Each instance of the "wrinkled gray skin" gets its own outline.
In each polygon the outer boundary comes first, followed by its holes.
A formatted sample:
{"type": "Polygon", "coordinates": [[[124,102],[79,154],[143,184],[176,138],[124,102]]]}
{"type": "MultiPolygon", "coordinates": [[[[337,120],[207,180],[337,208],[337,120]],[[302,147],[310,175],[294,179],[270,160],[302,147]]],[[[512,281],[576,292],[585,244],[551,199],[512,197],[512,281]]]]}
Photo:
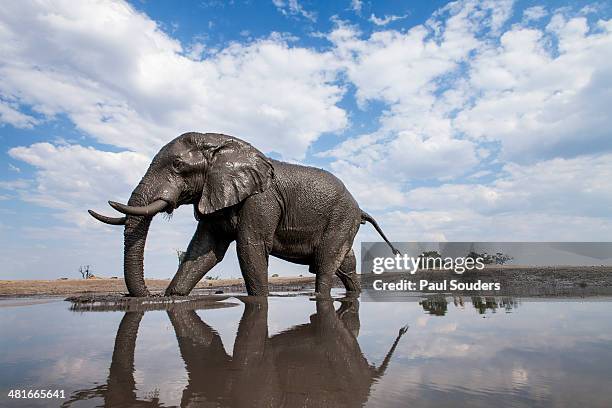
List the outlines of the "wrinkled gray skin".
{"type": "MultiPolygon", "coordinates": [[[[341,299],[341,308],[336,310],[332,300],[316,300],[316,313],[311,316],[309,323],[293,327],[270,337],[268,333],[268,305],[265,297],[243,299],[245,307],[237,332],[232,355],[228,354],[217,331],[202,320],[195,309],[171,308],[168,313],[188,375],[188,383],[182,394],[180,407],[203,406],[263,407],[359,407],[366,403],[373,383],[383,377],[401,337],[407,330],[407,326],[401,328],[380,366],[370,364],[361,351],[357,338],[360,326],[358,300],[354,298],[341,299]]],[[[137,398],[134,377],[134,356],[138,329],[144,312],[126,312],[118,330],[107,382],[95,388],[75,392],[63,406],[67,407],[76,402],[98,397],[104,398],[104,407],[160,406],[158,399],[145,400],[137,398]]]]}
{"type": "Polygon", "coordinates": [[[340,277],[348,292],[360,291],[355,269],[357,261],[351,248],[360,223],[371,222],[387,242],[386,238],[374,220],[362,210],[340,180],[325,170],[270,160],[251,145],[237,138],[220,134],[186,133],[176,138],[161,149],[129,199],[130,211],[120,204],[110,202],[113,207],[127,214],[124,219],[111,219],[89,211],[96,218],[106,223],[125,224],[124,241],[124,274],[129,293],[133,296],[146,296],[150,294],[145,286],[143,266],[144,247],[151,219],[159,209],[145,209],[146,215],[134,215],[134,208],[160,205],[168,214],[181,205],[192,204],[198,224],[183,261],[166,291],[166,295],[187,295],[209,270],[222,260],[230,243],[235,240],[241,270],[249,295],[268,295],[268,255],[309,266],[309,271],[316,274],[316,292],[323,297],[329,296],[334,274],[340,277]]]}

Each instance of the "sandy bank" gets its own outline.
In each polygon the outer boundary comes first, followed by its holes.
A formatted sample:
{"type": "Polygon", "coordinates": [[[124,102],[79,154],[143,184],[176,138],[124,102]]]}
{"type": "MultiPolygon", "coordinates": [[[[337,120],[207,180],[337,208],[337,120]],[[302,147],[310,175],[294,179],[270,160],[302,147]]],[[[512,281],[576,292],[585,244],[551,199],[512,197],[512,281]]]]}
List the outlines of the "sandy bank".
{"type": "MultiPolygon", "coordinates": [[[[0,280],[0,296],[38,296],[42,295],[55,296],[90,294],[117,294],[128,293],[124,280],[120,279],[96,279],[40,280],[0,280]]],[[[314,276],[306,277],[269,277],[269,283],[272,290],[299,290],[314,284],[314,276]]],[[[226,291],[230,290],[240,292],[245,291],[243,279],[221,279],[217,280],[202,280],[195,289],[210,291],[222,290],[226,291]]],[[[171,280],[161,279],[146,279],[146,285],[152,293],[163,292],[169,284],[171,280]]]]}

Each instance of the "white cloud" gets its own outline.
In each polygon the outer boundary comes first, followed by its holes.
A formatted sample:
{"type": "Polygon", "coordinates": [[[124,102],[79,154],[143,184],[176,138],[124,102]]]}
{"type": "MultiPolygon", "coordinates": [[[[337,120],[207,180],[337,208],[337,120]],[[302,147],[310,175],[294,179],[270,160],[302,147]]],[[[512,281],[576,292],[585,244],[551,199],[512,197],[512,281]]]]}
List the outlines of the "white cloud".
{"type": "Polygon", "coordinates": [[[17,190],[24,189],[31,187],[32,184],[30,180],[22,179],[15,179],[17,180],[5,181],[0,181],[0,188],[3,189],[15,191],[17,190]]]}
{"type": "Polygon", "coordinates": [[[505,166],[501,177],[489,184],[444,184],[438,187],[424,187],[412,189],[405,194],[406,207],[412,208],[410,212],[402,211],[389,216],[387,222],[396,217],[395,233],[408,239],[436,236],[449,240],[587,240],[607,239],[612,231],[612,220],[608,209],[612,206],[612,194],[609,187],[609,181],[612,177],[612,154],[566,159],[559,158],[530,165],[509,164],[505,166]]]}
{"type": "Polygon", "coordinates": [[[595,2],[586,5],[580,9],[579,14],[586,15],[590,14],[594,14],[605,11],[607,7],[608,6],[604,3],[600,2],[595,2]]]}
{"type": "Polygon", "coordinates": [[[568,19],[556,13],[552,18],[545,31],[518,25],[503,34],[499,46],[489,46],[480,50],[477,57],[471,62],[469,92],[474,98],[473,104],[460,112],[453,125],[474,140],[501,141],[503,158],[524,162],[557,156],[570,157],[580,154],[611,149],[612,145],[609,130],[612,123],[606,107],[612,98],[612,31],[610,23],[599,22],[593,27],[589,27],[586,19],[582,17],[568,19]],[[556,48],[550,44],[557,41],[556,48]]]}
{"type": "Polygon", "coordinates": [[[301,4],[296,0],[271,0],[275,6],[282,14],[287,15],[291,15],[295,16],[298,15],[303,17],[313,22],[315,22],[317,19],[316,13],[305,10],[301,4]]]}
{"type": "Polygon", "coordinates": [[[401,206],[405,204],[404,196],[401,191],[401,184],[397,181],[393,179],[386,180],[375,176],[369,168],[357,166],[343,160],[338,160],[331,164],[331,169],[335,175],[339,177],[353,194],[362,208],[368,210],[374,210],[401,206]]]}
{"type": "Polygon", "coordinates": [[[10,156],[36,167],[36,184],[34,188],[18,189],[22,194],[22,199],[46,207],[61,210],[61,217],[66,220],[83,226],[95,224],[84,209],[98,207],[112,197],[125,198],[138,183],[149,164],[148,157],[139,153],[129,152],[111,153],[77,145],[56,146],[49,143],[38,143],[27,147],[16,147],[9,151],[10,156]]]}
{"type": "MultiPolygon", "coordinates": [[[[527,28],[518,24],[503,32],[503,24],[513,11],[509,2],[476,3],[467,1],[451,4],[440,11],[424,25],[416,26],[406,32],[390,30],[377,32],[365,40],[355,28],[342,23],[329,36],[340,58],[346,65],[347,75],[356,88],[357,101],[364,110],[370,101],[381,101],[389,107],[381,117],[381,132],[387,136],[403,132],[412,133],[423,140],[438,138],[445,140],[463,135],[473,142],[501,142],[502,158],[526,162],[558,156],[568,157],[610,148],[609,119],[605,107],[612,96],[610,79],[612,71],[612,36],[609,22],[599,21],[590,27],[584,17],[570,18],[558,13],[553,16],[546,29],[527,28]]],[[[527,15],[534,18],[541,9],[528,9],[527,15]]]]}
{"type": "MultiPolygon", "coordinates": [[[[345,66],[348,79],[355,85],[357,102],[362,109],[368,109],[368,102],[381,101],[388,107],[380,118],[381,126],[375,133],[343,144],[321,155],[328,157],[335,157],[372,174],[372,177],[392,179],[401,184],[416,179],[446,179],[459,177],[467,172],[478,163],[476,152],[477,146],[473,141],[458,138],[452,126],[452,117],[457,107],[465,104],[465,81],[458,79],[453,87],[448,89],[442,77],[456,75],[462,63],[468,62],[471,54],[483,43],[476,34],[485,27],[498,30],[509,15],[510,2],[481,3],[463,2],[445,7],[424,25],[418,25],[404,32],[394,30],[378,31],[364,40],[356,28],[341,22],[328,38],[334,44],[336,53],[345,66]]],[[[341,165],[346,170],[347,163],[341,165]]]]}
{"type": "Polygon", "coordinates": [[[351,165],[368,171],[376,179],[392,179],[400,185],[415,179],[439,179],[452,178],[457,175],[464,173],[477,163],[471,142],[463,140],[448,138],[432,138],[424,139],[416,134],[408,131],[397,133],[396,137],[386,138],[379,133],[351,139],[332,150],[322,154],[323,157],[332,157],[344,161],[344,165],[351,165]]]}
{"type": "MultiPolygon", "coordinates": [[[[47,119],[65,113],[78,128],[102,142],[150,154],[180,133],[190,130],[227,132],[244,138],[267,151],[275,151],[291,158],[301,158],[309,145],[323,133],[339,131],[347,125],[346,113],[336,105],[345,91],[335,83],[337,68],[331,54],[290,46],[280,35],[246,44],[233,44],[200,62],[204,43],[185,51],[180,43],[160,30],[155,22],[124,3],[73,2],[59,1],[54,3],[13,3],[0,9],[0,49],[2,53],[0,95],[3,99],[30,106],[35,113],[47,119]],[[271,107],[283,115],[268,115],[265,107],[271,107]]],[[[14,107],[2,104],[2,121],[26,126],[34,125],[33,119],[15,115],[14,107]]]]}
{"type": "Polygon", "coordinates": [[[399,15],[384,15],[384,17],[378,17],[374,14],[371,14],[369,21],[378,26],[384,26],[392,22],[403,19],[407,17],[407,15],[397,16],[399,15]]]}
{"type": "Polygon", "coordinates": [[[201,60],[204,52],[205,52],[206,48],[205,44],[201,42],[195,42],[188,47],[188,51],[186,55],[193,60],[197,61],[201,60]]]}
{"type": "Polygon", "coordinates": [[[13,103],[9,103],[0,99],[0,124],[9,124],[17,128],[32,128],[38,123],[37,119],[29,115],[20,112],[18,106],[13,103]]]}
{"type": "Polygon", "coordinates": [[[357,13],[359,14],[361,12],[363,5],[363,1],[361,0],[351,0],[351,9],[357,13]]]}
{"type": "Polygon", "coordinates": [[[21,172],[21,169],[18,167],[10,163],[8,165],[9,170],[14,172],[19,173],[21,172]]]}
{"type": "MultiPolygon", "coordinates": [[[[473,169],[481,176],[488,174],[477,168],[479,162],[490,162],[499,158],[520,163],[531,163],[557,156],[569,158],[609,149],[612,145],[608,130],[612,125],[605,109],[612,97],[612,57],[610,23],[599,21],[590,29],[584,17],[570,18],[555,14],[546,29],[526,28],[518,24],[503,32],[504,21],[512,14],[511,3],[477,3],[468,1],[449,4],[424,25],[416,26],[406,32],[390,30],[377,32],[364,40],[356,28],[341,22],[329,37],[336,47],[336,52],[346,64],[347,75],[356,88],[357,102],[366,110],[370,101],[383,101],[388,108],[380,118],[381,127],[374,133],[348,140],[320,155],[343,161],[339,167],[348,175],[347,166],[354,166],[363,178],[394,180],[400,190],[413,180],[431,179],[454,180],[473,169]],[[499,143],[498,148],[481,146],[482,142],[499,143]],[[558,40],[558,53],[550,47],[558,40]],[[496,158],[492,151],[501,151],[501,157],[496,158]]],[[[538,10],[526,11],[533,18],[538,10]]]]}
{"type": "Polygon", "coordinates": [[[434,210],[396,211],[390,212],[378,217],[379,222],[384,223],[387,236],[396,241],[472,241],[476,242],[487,241],[497,242],[514,241],[608,241],[612,233],[612,223],[607,219],[596,218],[577,215],[554,215],[523,212],[517,212],[499,215],[494,217],[471,210],[452,210],[439,211],[434,210]]]}
{"type": "Polygon", "coordinates": [[[538,20],[544,17],[548,14],[545,7],[541,6],[534,6],[528,8],[523,11],[523,20],[526,22],[538,20]]]}

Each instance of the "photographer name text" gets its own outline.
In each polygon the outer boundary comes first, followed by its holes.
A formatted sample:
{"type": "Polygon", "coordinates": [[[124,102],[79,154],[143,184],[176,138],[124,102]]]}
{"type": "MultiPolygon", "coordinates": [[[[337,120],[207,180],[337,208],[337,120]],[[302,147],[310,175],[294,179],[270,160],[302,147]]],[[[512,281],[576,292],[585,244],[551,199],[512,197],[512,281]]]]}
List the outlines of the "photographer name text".
{"type": "Polygon", "coordinates": [[[422,279],[416,281],[408,280],[402,280],[395,282],[385,282],[381,279],[373,281],[372,288],[377,291],[498,291],[502,288],[499,282],[484,282],[480,280],[473,282],[463,282],[456,280],[445,280],[434,282],[422,279]]]}
{"type": "MultiPolygon", "coordinates": [[[[461,275],[467,271],[483,271],[486,261],[480,257],[445,257],[437,256],[433,257],[421,256],[416,257],[398,254],[393,257],[377,257],[373,259],[371,273],[379,275],[387,271],[400,272],[406,272],[412,275],[416,274],[419,270],[427,270],[452,271],[457,274],[461,275]]],[[[501,285],[497,282],[484,282],[480,280],[469,282],[454,279],[431,281],[425,279],[415,280],[404,279],[394,282],[385,282],[382,278],[374,281],[372,286],[375,291],[500,291],[501,285]]]]}

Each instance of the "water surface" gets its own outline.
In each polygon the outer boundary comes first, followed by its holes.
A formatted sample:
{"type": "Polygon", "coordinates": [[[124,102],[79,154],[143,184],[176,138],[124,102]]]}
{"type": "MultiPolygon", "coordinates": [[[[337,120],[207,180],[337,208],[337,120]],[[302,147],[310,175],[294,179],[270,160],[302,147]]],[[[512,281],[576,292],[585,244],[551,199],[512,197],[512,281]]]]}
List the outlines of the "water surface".
{"type": "Polygon", "coordinates": [[[149,312],[74,312],[66,301],[0,301],[0,374],[1,406],[259,406],[460,406],[610,406],[612,395],[612,323],[609,303],[605,299],[585,300],[547,300],[475,298],[434,298],[418,302],[384,303],[350,300],[314,301],[304,297],[271,297],[267,301],[229,298],[220,307],[200,309],[181,307],[149,312]],[[66,399],[44,400],[8,400],[9,389],[64,389],[66,399]]]}

